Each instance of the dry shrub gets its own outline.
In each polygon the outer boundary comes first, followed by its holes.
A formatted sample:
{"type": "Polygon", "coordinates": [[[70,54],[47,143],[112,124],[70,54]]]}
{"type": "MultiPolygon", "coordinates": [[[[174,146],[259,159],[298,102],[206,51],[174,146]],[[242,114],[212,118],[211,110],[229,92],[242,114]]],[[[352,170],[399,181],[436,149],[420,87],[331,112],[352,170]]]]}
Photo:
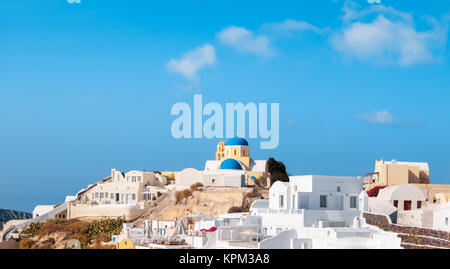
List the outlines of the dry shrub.
{"type": "Polygon", "coordinates": [[[190,190],[188,189],[184,189],[186,190],[183,190],[183,198],[186,199],[192,195],[194,193],[190,190]]]}
{"type": "Polygon", "coordinates": [[[89,223],[82,221],[74,219],[69,221],[68,222],[65,227],[65,231],[68,232],[70,232],[76,234],[83,234],[87,233],[89,223]]]}
{"type": "Polygon", "coordinates": [[[96,236],[97,243],[98,242],[107,242],[111,241],[111,236],[109,234],[105,233],[102,233],[96,236]]]}
{"type": "Polygon", "coordinates": [[[181,191],[176,191],[175,195],[176,201],[176,203],[179,203],[183,198],[183,192],[181,191]]]}
{"type": "Polygon", "coordinates": [[[253,189],[253,190],[245,194],[247,195],[244,195],[248,198],[253,198],[258,196],[258,193],[256,189],[253,189]]]}
{"type": "Polygon", "coordinates": [[[74,234],[72,235],[66,239],[68,240],[75,239],[79,241],[81,243],[89,243],[89,239],[87,235],[85,234],[74,234]]]}
{"type": "Polygon", "coordinates": [[[98,243],[90,247],[92,249],[114,249],[116,248],[115,245],[102,245],[98,243]]]}
{"type": "Polygon", "coordinates": [[[28,239],[26,238],[19,241],[19,249],[31,249],[31,248],[35,243],[32,239],[28,239]]]}
{"type": "Polygon", "coordinates": [[[242,208],[240,207],[234,206],[229,208],[228,213],[237,213],[242,212],[242,208]]]}
{"type": "Polygon", "coordinates": [[[198,182],[196,183],[191,185],[190,188],[192,192],[197,191],[199,188],[204,186],[202,183],[198,182]]]}
{"type": "Polygon", "coordinates": [[[62,232],[66,231],[66,228],[69,223],[71,223],[71,221],[70,220],[62,219],[51,219],[43,223],[42,227],[43,233],[48,235],[57,232],[62,232]]]}
{"type": "Polygon", "coordinates": [[[51,243],[49,244],[54,245],[56,241],[55,239],[50,237],[51,238],[49,238],[42,242],[43,244],[46,243],[51,243]]]}
{"type": "Polygon", "coordinates": [[[43,243],[37,246],[36,248],[39,249],[51,249],[53,248],[53,244],[50,242],[43,242],[43,243]]]}

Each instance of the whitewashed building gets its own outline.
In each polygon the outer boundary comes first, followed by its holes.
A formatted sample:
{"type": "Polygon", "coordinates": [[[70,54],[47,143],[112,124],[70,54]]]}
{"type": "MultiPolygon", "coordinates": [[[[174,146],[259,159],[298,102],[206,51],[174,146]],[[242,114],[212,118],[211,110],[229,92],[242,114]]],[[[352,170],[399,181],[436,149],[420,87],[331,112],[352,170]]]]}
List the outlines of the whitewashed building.
{"type": "Polygon", "coordinates": [[[436,229],[445,231],[450,232],[450,203],[447,203],[441,208],[435,211],[434,210],[433,219],[433,228],[436,229]]]}
{"type": "Polygon", "coordinates": [[[323,176],[313,175],[305,176],[291,176],[289,182],[276,181],[269,190],[269,201],[255,201],[250,208],[250,214],[261,216],[262,220],[262,235],[274,236],[282,231],[301,227],[324,226],[347,226],[352,224],[354,218],[360,216],[361,211],[367,211],[367,195],[362,189],[362,180],[356,177],[323,176]]]}

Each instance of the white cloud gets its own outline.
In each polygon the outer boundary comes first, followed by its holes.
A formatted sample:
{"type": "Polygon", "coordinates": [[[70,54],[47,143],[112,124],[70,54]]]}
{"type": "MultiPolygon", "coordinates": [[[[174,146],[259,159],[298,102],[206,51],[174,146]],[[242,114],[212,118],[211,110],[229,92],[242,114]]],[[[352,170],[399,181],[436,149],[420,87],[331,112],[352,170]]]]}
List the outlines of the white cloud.
{"type": "Polygon", "coordinates": [[[331,39],[333,48],[347,56],[355,57],[362,60],[367,60],[378,63],[393,63],[405,66],[421,63],[432,62],[436,60],[435,51],[445,48],[447,40],[448,29],[447,24],[441,24],[433,18],[428,18],[428,22],[431,26],[431,29],[427,31],[419,31],[415,29],[413,17],[407,13],[397,11],[393,8],[380,5],[373,6],[369,9],[358,11],[354,2],[348,2],[343,9],[345,13],[343,20],[345,22],[350,21],[350,23],[346,23],[342,31],[338,31],[331,39]],[[369,22],[360,21],[372,13],[377,13],[376,18],[369,22]]]}
{"type": "Polygon", "coordinates": [[[186,53],[179,59],[171,59],[167,64],[167,68],[172,72],[182,74],[186,78],[192,80],[197,77],[197,72],[201,69],[207,66],[212,65],[216,63],[216,59],[215,48],[208,44],[196,48],[186,53]]]}
{"type": "Polygon", "coordinates": [[[76,3],[74,4],[80,4],[81,2],[81,0],[67,0],[68,3],[72,4],[76,3]]]}
{"type": "Polygon", "coordinates": [[[235,48],[240,51],[257,55],[262,56],[268,56],[272,55],[273,51],[269,46],[271,41],[264,35],[256,35],[252,32],[242,27],[231,26],[224,29],[220,32],[218,36],[220,41],[224,44],[231,47],[235,48]]]}
{"type": "Polygon", "coordinates": [[[364,121],[372,123],[385,124],[390,124],[395,122],[395,119],[392,114],[385,110],[380,110],[382,111],[375,111],[363,114],[360,114],[356,115],[356,118],[364,121]]]}
{"type": "Polygon", "coordinates": [[[321,34],[329,31],[329,29],[327,28],[319,28],[304,21],[300,21],[291,19],[286,19],[285,21],[277,23],[267,23],[262,26],[263,29],[275,31],[283,31],[290,32],[292,31],[297,32],[312,31],[321,34]]]}
{"type": "Polygon", "coordinates": [[[368,3],[373,4],[381,4],[381,0],[367,0],[368,3]]]}

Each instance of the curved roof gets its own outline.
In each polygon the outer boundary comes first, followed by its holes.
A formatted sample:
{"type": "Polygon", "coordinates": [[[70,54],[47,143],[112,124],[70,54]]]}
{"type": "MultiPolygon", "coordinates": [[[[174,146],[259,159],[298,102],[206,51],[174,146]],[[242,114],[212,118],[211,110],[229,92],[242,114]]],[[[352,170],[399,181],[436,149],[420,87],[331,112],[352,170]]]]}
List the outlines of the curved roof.
{"type": "Polygon", "coordinates": [[[378,196],[377,194],[377,199],[388,200],[426,200],[426,198],[422,190],[416,186],[409,184],[403,184],[405,185],[400,185],[390,186],[380,190],[378,196]]]}
{"type": "Polygon", "coordinates": [[[238,170],[242,170],[242,166],[241,165],[237,160],[233,159],[230,158],[223,161],[220,166],[220,169],[227,169],[238,170]]]}
{"type": "Polygon", "coordinates": [[[254,208],[268,208],[269,206],[269,200],[267,199],[259,199],[261,200],[257,200],[252,203],[250,207],[251,209],[254,208]]]}
{"type": "Polygon", "coordinates": [[[248,146],[248,143],[246,139],[237,137],[235,137],[227,140],[225,144],[227,146],[248,146]]]}

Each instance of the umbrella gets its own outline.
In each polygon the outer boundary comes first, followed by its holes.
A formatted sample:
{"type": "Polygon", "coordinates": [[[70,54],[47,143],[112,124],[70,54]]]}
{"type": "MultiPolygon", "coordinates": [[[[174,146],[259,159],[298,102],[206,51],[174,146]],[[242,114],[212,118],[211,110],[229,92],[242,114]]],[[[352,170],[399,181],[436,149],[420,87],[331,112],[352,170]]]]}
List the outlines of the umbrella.
{"type": "Polygon", "coordinates": [[[174,233],[173,233],[172,237],[181,235],[185,235],[187,234],[185,226],[182,220],[179,220],[176,225],[174,229],[174,233]]]}
{"type": "Polygon", "coordinates": [[[207,231],[213,232],[217,230],[217,228],[213,226],[214,227],[209,228],[207,231]]]}
{"type": "Polygon", "coordinates": [[[261,234],[250,229],[246,231],[240,233],[241,235],[248,236],[248,237],[250,241],[252,240],[254,236],[259,237],[257,236],[261,236],[261,234]]]}

